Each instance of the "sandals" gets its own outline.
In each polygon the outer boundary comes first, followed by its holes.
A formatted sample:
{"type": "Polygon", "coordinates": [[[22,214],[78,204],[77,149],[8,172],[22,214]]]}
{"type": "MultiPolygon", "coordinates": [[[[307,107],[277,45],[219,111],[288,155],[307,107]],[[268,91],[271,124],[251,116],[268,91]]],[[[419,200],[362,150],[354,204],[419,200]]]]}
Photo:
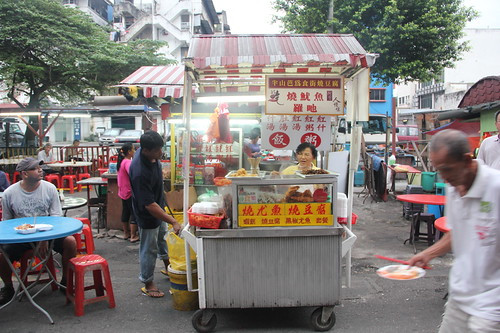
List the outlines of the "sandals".
{"type": "Polygon", "coordinates": [[[147,296],[154,298],[159,298],[164,297],[164,293],[162,292],[158,289],[146,289],[146,287],[142,287],[141,290],[142,293],[147,296]]]}

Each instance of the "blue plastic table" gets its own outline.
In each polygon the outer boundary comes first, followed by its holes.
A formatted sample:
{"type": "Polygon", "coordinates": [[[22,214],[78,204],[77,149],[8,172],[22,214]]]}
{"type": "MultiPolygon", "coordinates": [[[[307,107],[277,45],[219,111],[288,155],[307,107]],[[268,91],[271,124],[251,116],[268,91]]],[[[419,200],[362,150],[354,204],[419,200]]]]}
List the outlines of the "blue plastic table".
{"type": "MultiPolygon", "coordinates": [[[[9,244],[34,242],[33,244],[34,256],[40,257],[41,263],[40,275],[45,270],[44,266],[50,257],[49,255],[43,259],[39,253],[39,246],[41,241],[49,241],[47,254],[51,254],[53,247],[53,240],[59,238],[70,236],[82,230],[82,222],[78,220],[71,218],[55,216],[36,217],[36,224],[49,224],[53,226],[53,229],[48,231],[40,231],[30,234],[20,234],[13,228],[23,224],[33,224],[35,218],[29,217],[8,220],[0,222],[0,253],[5,256],[9,265],[19,284],[15,294],[11,301],[0,307],[0,310],[8,305],[20,294],[25,294],[30,302],[34,306],[47,316],[51,323],[54,323],[49,313],[32,300],[38,293],[33,296],[29,293],[29,288],[24,285],[22,277],[19,276],[7,255],[4,251],[1,245],[9,244]]],[[[51,278],[56,280],[47,269],[51,278]]]]}

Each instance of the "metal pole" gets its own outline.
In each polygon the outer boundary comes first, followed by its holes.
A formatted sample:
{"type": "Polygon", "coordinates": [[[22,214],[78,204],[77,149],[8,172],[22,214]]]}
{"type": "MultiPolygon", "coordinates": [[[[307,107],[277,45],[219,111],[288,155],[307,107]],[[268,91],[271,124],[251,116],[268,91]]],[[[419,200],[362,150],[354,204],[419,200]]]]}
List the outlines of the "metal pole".
{"type": "Polygon", "coordinates": [[[394,96],[392,99],[392,154],[395,155],[396,155],[396,145],[397,141],[396,137],[397,121],[396,103],[396,99],[394,96]]]}
{"type": "Polygon", "coordinates": [[[157,37],[155,25],[155,9],[156,1],[154,0],[152,2],[151,12],[152,16],[151,22],[152,26],[152,40],[157,40],[157,37]]]}

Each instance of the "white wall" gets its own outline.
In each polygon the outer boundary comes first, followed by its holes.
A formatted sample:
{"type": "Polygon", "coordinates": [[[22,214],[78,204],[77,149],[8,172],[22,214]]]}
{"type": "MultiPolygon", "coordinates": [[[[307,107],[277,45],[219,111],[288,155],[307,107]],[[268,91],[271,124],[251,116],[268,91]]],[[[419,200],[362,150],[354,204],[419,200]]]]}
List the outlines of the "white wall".
{"type": "Polygon", "coordinates": [[[474,83],[484,77],[494,75],[500,75],[500,62],[497,60],[500,53],[500,29],[464,29],[466,35],[463,40],[468,40],[471,50],[463,54],[463,59],[455,63],[455,68],[445,70],[445,82],[456,83],[474,83]]]}

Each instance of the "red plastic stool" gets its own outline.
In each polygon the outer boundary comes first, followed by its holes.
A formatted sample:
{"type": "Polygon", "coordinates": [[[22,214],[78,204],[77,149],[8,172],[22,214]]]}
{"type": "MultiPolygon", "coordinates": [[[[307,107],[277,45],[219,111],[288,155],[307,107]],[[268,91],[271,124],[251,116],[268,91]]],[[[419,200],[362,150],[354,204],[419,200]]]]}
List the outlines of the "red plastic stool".
{"type": "Polygon", "coordinates": [[[45,180],[55,185],[57,189],[61,188],[61,179],[59,175],[57,174],[48,174],[45,176],[45,180]]]}
{"type": "Polygon", "coordinates": [[[76,185],[77,179],[76,175],[72,174],[70,175],[66,175],[62,176],[61,181],[61,186],[64,187],[65,185],[65,181],[67,181],[67,185],[71,194],[73,194],[75,185],[76,185]]]}
{"type": "Polygon", "coordinates": [[[84,225],[88,225],[91,230],[91,224],[90,219],[86,218],[74,218],[81,221],[84,225]]]}
{"type": "Polygon", "coordinates": [[[13,177],[12,184],[17,182],[21,180],[20,173],[17,171],[15,171],[13,175],[13,177]]]}
{"type": "MultiPolygon", "coordinates": [[[[81,173],[77,175],[77,180],[80,181],[84,179],[92,178],[91,177],[89,173],[81,173]]],[[[81,184],[77,184],[78,192],[80,192],[81,191],[83,186],[81,184]]],[[[90,184],[89,186],[89,190],[91,190],[90,184]]]]}
{"type": "MultiPolygon", "coordinates": [[[[33,250],[25,251],[20,261],[20,276],[23,277],[25,273],[28,268],[28,264],[29,260],[33,257],[33,250]]],[[[45,271],[49,270],[52,275],[56,278],[56,272],[53,259],[51,255],[47,262],[45,267],[45,271]]],[[[23,282],[27,286],[37,281],[36,280],[30,281],[28,276],[34,275],[38,275],[41,268],[40,266],[34,270],[29,272],[23,282]]],[[[51,286],[52,290],[54,291],[58,289],[58,284],[54,281],[52,281],[51,286]]],[[[51,281],[50,275],[49,277],[39,279],[38,282],[47,282],[51,281]]],[[[40,263],[40,259],[36,258],[34,264],[36,265],[40,263]]]]}
{"type": "Polygon", "coordinates": [[[66,304],[73,302],[75,306],[75,316],[82,316],[84,313],[84,306],[88,304],[100,301],[107,300],[110,308],[116,307],[107,260],[98,255],[92,254],[70,259],[68,266],[68,273],[66,293],[66,304]],[[92,271],[94,284],[89,286],[85,286],[84,278],[87,271],[92,271]],[[96,297],[88,299],[85,298],[85,291],[94,289],[96,293],[96,297]],[[103,278],[105,283],[103,286],[103,278]]]}
{"type": "Polygon", "coordinates": [[[107,172],[108,170],[108,168],[98,168],[99,173],[100,177],[102,174],[107,172]]]}
{"type": "Polygon", "coordinates": [[[76,241],[77,247],[77,253],[80,255],[94,254],[95,247],[92,232],[90,227],[86,224],[84,224],[81,232],[73,235],[76,241]],[[82,235],[84,236],[82,239],[82,235]]]}

